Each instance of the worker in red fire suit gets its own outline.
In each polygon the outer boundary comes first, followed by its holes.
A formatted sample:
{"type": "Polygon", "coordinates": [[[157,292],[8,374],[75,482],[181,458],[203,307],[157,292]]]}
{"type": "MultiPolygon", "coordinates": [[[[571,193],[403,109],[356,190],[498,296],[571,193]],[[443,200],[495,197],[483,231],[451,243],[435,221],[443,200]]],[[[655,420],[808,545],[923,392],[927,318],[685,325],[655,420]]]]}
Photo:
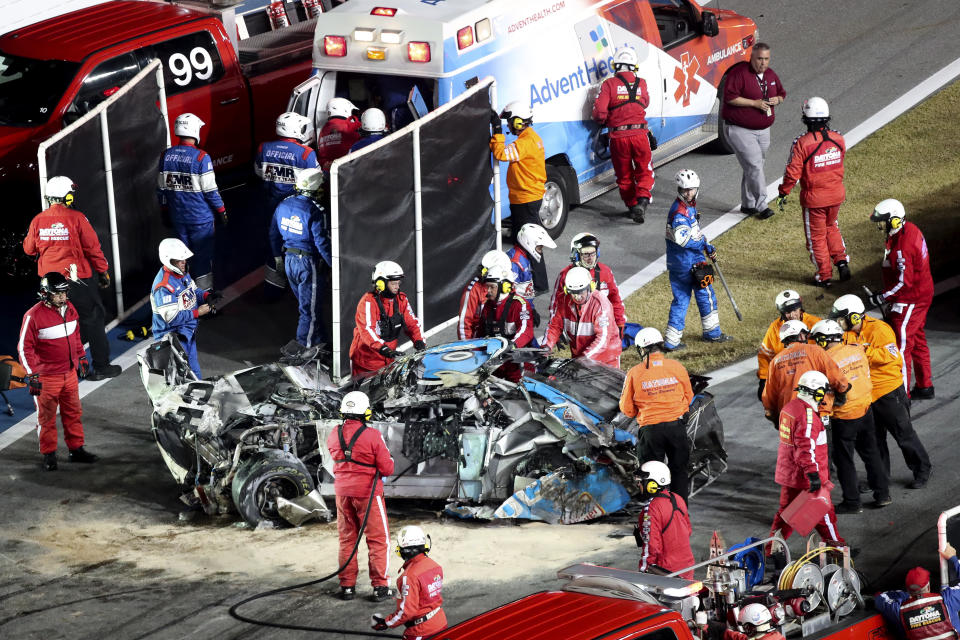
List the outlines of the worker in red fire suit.
{"type": "MultiPolygon", "coordinates": [[[[906,590],[893,590],[885,592],[875,598],[875,606],[890,626],[900,628],[907,640],[934,640],[938,638],[957,638],[960,627],[960,584],[943,584],[939,594],[931,593],[930,572],[919,566],[908,571],[905,581],[906,590]]],[[[939,554],[950,563],[954,575],[960,575],[960,563],[957,558],[955,548],[948,543],[939,554]]]]}
{"type": "Polygon", "coordinates": [[[18,345],[20,360],[28,376],[28,387],[37,408],[39,447],[42,458],[41,469],[48,471],[57,470],[57,413],[58,407],[71,462],[93,463],[99,457],[84,450],[84,434],[82,422],[82,408],[78,391],[78,375],[83,378],[89,369],[78,327],[79,317],[73,305],[67,300],[69,288],[67,279],[59,272],[49,272],[41,280],[40,301],[24,314],[18,345]]]}
{"type": "Polygon", "coordinates": [[[927,313],[933,299],[934,285],[930,269],[928,248],[923,235],[917,226],[905,220],[905,209],[897,199],[887,199],[877,205],[871,217],[880,229],[886,231],[885,253],[882,263],[883,291],[872,295],[869,300],[872,305],[890,304],[889,316],[904,362],[903,378],[905,389],[910,389],[910,397],[916,399],[933,399],[934,393],[929,350],[924,330],[927,313]],[[910,380],[915,375],[915,385],[911,390],[910,380]]]}
{"type": "Polygon", "coordinates": [[[593,106],[592,119],[609,129],[611,161],[616,175],[620,196],[628,210],[628,214],[636,223],[643,223],[646,208],[649,204],[654,181],[651,145],[644,111],[649,104],[649,96],[645,80],[637,76],[638,58],[636,51],[625,46],[615,53],[613,64],[615,75],[603,82],[593,106]]]}
{"type": "MultiPolygon", "coordinates": [[[[783,510],[799,495],[805,491],[816,494],[824,487],[828,492],[833,487],[829,474],[827,434],[819,413],[819,409],[830,388],[827,376],[817,370],[805,372],[800,378],[797,387],[797,397],[786,404],[780,412],[778,427],[780,439],[775,476],[775,480],[781,487],[779,507],[775,515],[771,529],[771,536],[779,531],[786,540],[794,530],[782,517],[783,510]]],[[[845,542],[837,530],[835,511],[831,502],[828,512],[815,527],[823,541],[829,544],[844,546],[845,542]]]]}
{"type": "Polygon", "coordinates": [[[800,203],[802,208],[807,250],[815,268],[814,283],[823,287],[831,287],[834,264],[837,269],[839,281],[850,280],[849,258],[838,224],[839,207],[845,201],[844,172],[845,140],[839,132],[829,129],[829,106],[821,97],[812,97],[804,102],[802,109],[802,121],[809,131],[794,140],[779,192],[778,201],[781,211],[788,195],[799,181],[801,186],[800,203]]]}
{"type": "Polygon", "coordinates": [[[397,537],[396,553],[404,560],[402,571],[397,580],[397,603],[395,611],[388,616],[373,614],[370,625],[374,630],[381,631],[404,624],[405,628],[402,638],[406,640],[419,640],[430,637],[447,628],[447,621],[442,606],[443,571],[439,564],[427,556],[430,549],[430,539],[419,526],[409,525],[401,529],[397,537]]]}
{"type": "Polygon", "coordinates": [[[317,140],[317,159],[321,168],[328,172],[333,161],[346,155],[352,146],[360,137],[360,111],[348,99],[336,97],[330,100],[327,105],[328,119],[319,132],[317,140]]]}
{"type": "Polygon", "coordinates": [[[565,292],[570,299],[568,303],[560,306],[552,316],[550,320],[544,347],[553,350],[562,335],[569,341],[573,358],[583,357],[613,367],[618,367],[622,348],[622,343],[616,328],[616,322],[612,306],[608,299],[594,289],[595,284],[588,270],[582,267],[573,267],[567,274],[565,282],[565,292]]]}
{"type": "Polygon", "coordinates": [[[784,636],[776,630],[771,613],[765,604],[758,603],[751,603],[742,608],[737,617],[737,621],[743,632],[727,628],[725,621],[713,621],[709,623],[710,633],[709,638],[728,640],[785,640],[784,636]]]}
{"type": "Polygon", "coordinates": [[[468,340],[477,336],[480,325],[480,311],[486,298],[487,289],[483,279],[489,269],[495,265],[499,265],[507,269],[511,269],[510,257],[504,251],[490,250],[484,254],[476,276],[466,286],[461,296],[457,327],[458,340],[468,340]]]}
{"type": "Polygon", "coordinates": [[[585,268],[590,272],[596,285],[596,290],[608,298],[612,306],[618,331],[622,338],[622,332],[626,321],[624,305],[612,271],[606,264],[599,262],[598,255],[600,240],[592,234],[584,232],[576,235],[571,241],[571,264],[564,268],[557,277],[550,303],[549,311],[551,318],[558,305],[566,304],[570,301],[563,290],[566,275],[572,267],[579,266],[585,268]]]}
{"type": "MultiPolygon", "coordinates": [[[[686,502],[683,497],[670,491],[671,473],[667,465],[659,461],[647,461],[640,467],[637,479],[642,493],[643,510],[639,516],[634,535],[641,552],[638,571],[664,575],[693,566],[695,561],[690,542],[692,530],[686,502]]],[[[691,569],[679,575],[685,579],[693,580],[695,572],[691,569]]]]}
{"type": "Polygon", "coordinates": [[[110,287],[109,267],[96,233],[83,213],[73,208],[77,185],[67,176],[54,176],[47,181],[45,195],[51,206],[33,218],[23,242],[24,253],[38,256],[38,277],[52,271],[68,277],[69,297],[79,316],[80,335],[85,343],[89,343],[94,371],[87,377],[92,381],[120,375],[121,366],[110,364],[110,351],[105,329],[105,311],[99,290],[110,287]]]}
{"type": "Polygon", "coordinates": [[[372,277],[373,290],[364,294],[358,304],[355,319],[356,323],[349,352],[353,377],[365,377],[392,362],[401,353],[396,350],[401,332],[405,332],[413,342],[415,350],[427,348],[421,333],[419,322],[412,309],[405,294],[399,291],[403,270],[396,262],[382,261],[376,264],[372,277]]]}
{"type": "MultiPolygon", "coordinates": [[[[368,570],[373,589],[372,600],[379,602],[388,598],[389,540],[387,517],[384,503],[382,478],[392,475],[394,468],[394,461],[379,431],[364,424],[372,417],[369,399],[363,392],[353,391],[346,394],[341,401],[340,413],[346,420],[329,434],[326,445],[334,462],[335,488],[339,542],[338,564],[342,567],[356,546],[361,524],[369,507],[364,533],[368,549],[368,570]]],[[[339,574],[340,589],[339,598],[350,601],[356,596],[355,588],[358,572],[357,554],[354,555],[339,574]]]]}
{"type": "MultiPolygon", "coordinates": [[[[493,265],[483,277],[486,298],[481,308],[478,333],[478,337],[501,337],[509,339],[517,348],[528,347],[534,339],[533,318],[528,301],[513,291],[513,281],[514,273],[511,266],[493,265]]],[[[522,363],[506,362],[495,371],[493,375],[518,383],[523,376],[524,368],[522,363]]]]}

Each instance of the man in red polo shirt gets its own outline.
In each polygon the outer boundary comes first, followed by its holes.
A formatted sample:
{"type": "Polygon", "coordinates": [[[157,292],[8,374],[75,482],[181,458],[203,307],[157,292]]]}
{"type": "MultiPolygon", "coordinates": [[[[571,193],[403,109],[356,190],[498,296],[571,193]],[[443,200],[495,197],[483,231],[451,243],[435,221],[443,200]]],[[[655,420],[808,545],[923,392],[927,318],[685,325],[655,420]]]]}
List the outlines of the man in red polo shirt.
{"type": "Polygon", "coordinates": [[[766,187],[764,173],[764,159],[770,144],[770,129],[775,119],[774,106],[780,105],[787,95],[778,76],[770,67],[770,46],[764,43],[756,43],[753,48],[749,62],[741,62],[731,67],[726,76],[721,114],[724,124],[725,137],[734,151],[743,170],[741,185],[741,212],[763,219],[771,217],[775,212],[767,206],[766,187]]]}

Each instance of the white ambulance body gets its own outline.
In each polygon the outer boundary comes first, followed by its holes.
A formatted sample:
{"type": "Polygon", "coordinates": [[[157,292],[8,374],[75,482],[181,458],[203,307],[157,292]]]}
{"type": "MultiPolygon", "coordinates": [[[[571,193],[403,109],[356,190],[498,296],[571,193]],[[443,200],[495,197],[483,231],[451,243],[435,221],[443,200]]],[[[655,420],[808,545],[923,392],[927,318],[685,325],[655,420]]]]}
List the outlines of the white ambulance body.
{"type": "MultiPolygon", "coordinates": [[[[326,120],[325,105],[334,95],[349,98],[357,107],[383,106],[394,129],[411,119],[405,100],[415,84],[430,110],[451,100],[480,78],[495,77],[497,109],[514,100],[528,101],[534,111],[534,127],[546,147],[548,183],[541,218],[554,238],[562,233],[569,205],[583,202],[613,187],[613,173],[607,154],[595,144],[599,126],[591,120],[592,105],[601,81],[611,76],[614,50],[626,46],[636,49],[640,62],[638,74],[646,81],[651,101],[646,111],[649,129],[659,141],[653,164],[659,165],[718,137],[718,87],[731,64],[747,59],[757,36],[754,22],[730,11],[706,11],[691,0],[352,0],[318,17],[314,46],[314,76],[300,85],[291,98],[291,109],[311,117],[318,131],[326,120]]],[[[503,183],[502,215],[510,216],[503,183]]]]}

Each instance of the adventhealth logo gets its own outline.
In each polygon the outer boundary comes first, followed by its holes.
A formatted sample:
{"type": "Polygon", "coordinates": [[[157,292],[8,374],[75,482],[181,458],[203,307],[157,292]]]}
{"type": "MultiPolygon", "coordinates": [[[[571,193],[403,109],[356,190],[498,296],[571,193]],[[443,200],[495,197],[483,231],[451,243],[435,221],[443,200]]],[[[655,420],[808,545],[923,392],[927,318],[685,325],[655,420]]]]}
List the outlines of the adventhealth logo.
{"type": "Polygon", "coordinates": [[[601,51],[609,45],[603,31],[602,26],[598,26],[595,30],[589,30],[589,36],[596,46],[597,52],[601,51]]]}
{"type": "Polygon", "coordinates": [[[594,58],[577,67],[573,73],[555,79],[545,78],[544,85],[530,84],[530,103],[531,107],[537,104],[544,104],[549,102],[553,99],[587,87],[601,80],[607,75],[612,74],[613,64],[612,55],[605,58],[594,58]]]}

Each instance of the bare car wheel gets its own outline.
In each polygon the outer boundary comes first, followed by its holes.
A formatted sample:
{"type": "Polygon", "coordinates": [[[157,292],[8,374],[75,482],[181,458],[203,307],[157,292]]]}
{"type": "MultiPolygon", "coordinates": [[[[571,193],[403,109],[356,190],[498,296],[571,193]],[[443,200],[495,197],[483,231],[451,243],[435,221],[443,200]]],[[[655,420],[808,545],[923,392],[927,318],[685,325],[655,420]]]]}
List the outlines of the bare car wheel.
{"type": "Polygon", "coordinates": [[[277,499],[281,497],[289,500],[304,496],[314,489],[314,482],[304,465],[293,455],[280,451],[269,451],[258,454],[242,464],[232,482],[232,495],[235,506],[246,522],[255,527],[266,521],[276,526],[288,526],[277,510],[277,499]]]}

